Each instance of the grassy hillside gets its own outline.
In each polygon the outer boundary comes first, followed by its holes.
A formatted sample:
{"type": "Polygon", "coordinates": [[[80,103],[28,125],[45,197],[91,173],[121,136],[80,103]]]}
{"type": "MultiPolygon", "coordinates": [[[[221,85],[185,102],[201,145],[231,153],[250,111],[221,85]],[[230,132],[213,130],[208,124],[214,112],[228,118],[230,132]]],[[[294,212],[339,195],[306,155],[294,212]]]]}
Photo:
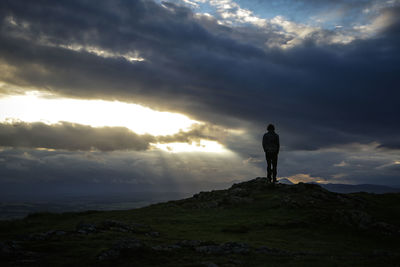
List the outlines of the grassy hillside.
{"type": "Polygon", "coordinates": [[[0,244],[2,265],[41,266],[51,265],[66,266],[75,265],[98,266],[116,265],[125,266],[320,266],[397,266],[400,261],[400,195],[395,193],[378,195],[364,193],[342,194],[330,192],[315,184],[277,185],[268,184],[265,178],[258,178],[253,180],[233,185],[230,189],[199,193],[190,198],[158,204],[134,210],[53,214],[47,213],[33,214],[21,220],[7,221],[0,222],[0,244]]]}

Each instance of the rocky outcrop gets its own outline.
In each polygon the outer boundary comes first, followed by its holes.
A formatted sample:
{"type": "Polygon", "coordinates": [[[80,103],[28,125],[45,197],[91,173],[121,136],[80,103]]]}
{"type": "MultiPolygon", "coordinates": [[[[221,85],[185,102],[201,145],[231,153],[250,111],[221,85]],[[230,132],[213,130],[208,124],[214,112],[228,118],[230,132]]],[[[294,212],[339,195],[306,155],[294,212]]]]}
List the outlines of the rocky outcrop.
{"type": "Polygon", "coordinates": [[[88,234],[106,231],[126,232],[133,233],[139,233],[144,234],[155,237],[159,235],[159,233],[152,230],[152,228],[146,225],[137,223],[127,223],[119,221],[113,220],[105,220],[96,224],[92,223],[88,223],[82,222],[78,223],[76,227],[76,233],[83,234],[88,234]]]}
{"type": "Polygon", "coordinates": [[[370,215],[364,211],[360,210],[356,210],[350,209],[349,210],[339,209],[333,215],[332,219],[339,224],[357,228],[361,230],[373,231],[381,234],[388,235],[396,235],[396,236],[400,235],[400,231],[399,227],[390,224],[385,222],[379,221],[374,218],[370,215]]]}
{"type": "Polygon", "coordinates": [[[245,255],[251,253],[279,255],[302,255],[305,253],[294,253],[264,246],[256,248],[241,242],[228,242],[219,244],[211,241],[187,240],[180,241],[174,244],[151,245],[137,239],[130,238],[128,239],[122,239],[114,243],[111,248],[100,253],[97,258],[101,261],[106,260],[110,260],[127,255],[131,255],[139,251],[170,252],[182,252],[182,250],[187,249],[203,254],[218,255],[225,255],[240,254],[245,255]]]}
{"type": "Polygon", "coordinates": [[[98,257],[99,260],[108,260],[116,258],[121,256],[125,253],[130,253],[145,249],[147,248],[140,240],[132,238],[128,238],[130,239],[122,239],[113,244],[113,246],[109,249],[102,252],[98,257]]]}

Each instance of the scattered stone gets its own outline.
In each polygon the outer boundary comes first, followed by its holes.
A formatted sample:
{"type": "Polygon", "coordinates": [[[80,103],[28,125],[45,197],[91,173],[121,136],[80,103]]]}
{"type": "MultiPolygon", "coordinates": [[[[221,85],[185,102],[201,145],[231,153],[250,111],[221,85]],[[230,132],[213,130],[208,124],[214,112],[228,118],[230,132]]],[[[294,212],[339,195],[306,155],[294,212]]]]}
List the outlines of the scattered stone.
{"type": "Polygon", "coordinates": [[[346,226],[351,226],[366,230],[366,229],[371,228],[370,227],[372,223],[372,217],[368,214],[367,213],[360,210],[336,210],[336,213],[334,217],[334,220],[341,224],[348,225],[346,226]]]}
{"type": "Polygon", "coordinates": [[[159,245],[151,247],[152,250],[157,251],[166,251],[170,252],[169,251],[181,249],[182,247],[178,245],[159,245]]]}
{"type": "Polygon", "coordinates": [[[98,257],[99,260],[108,260],[116,258],[124,254],[124,253],[141,250],[145,248],[145,245],[139,240],[132,238],[128,238],[130,239],[123,239],[118,241],[113,245],[111,249],[102,252],[98,257]]]}
{"type": "Polygon", "coordinates": [[[224,250],[229,251],[229,253],[242,254],[247,254],[249,253],[251,248],[250,247],[249,245],[245,243],[232,242],[228,242],[224,244],[223,243],[224,250]]]}
{"type": "Polygon", "coordinates": [[[236,204],[249,203],[253,202],[253,199],[246,197],[241,197],[233,195],[223,199],[226,204],[230,204],[232,205],[236,204]]]}
{"type": "Polygon", "coordinates": [[[194,248],[200,245],[201,243],[201,241],[195,240],[184,240],[179,242],[176,244],[182,247],[193,248],[194,248]]]}
{"type": "Polygon", "coordinates": [[[114,220],[104,220],[106,221],[102,221],[99,225],[100,228],[104,230],[110,230],[120,232],[135,232],[135,230],[133,226],[129,224],[122,222],[114,220]]]}
{"type": "Polygon", "coordinates": [[[58,230],[53,233],[57,236],[62,236],[68,234],[64,231],[58,230]]]}
{"type": "Polygon", "coordinates": [[[58,237],[63,236],[67,234],[67,232],[60,230],[50,230],[45,232],[39,233],[33,233],[26,235],[19,236],[21,240],[30,241],[42,241],[47,240],[56,236],[58,237]]]}
{"type": "Polygon", "coordinates": [[[0,262],[4,262],[2,260],[8,261],[9,262],[13,262],[12,266],[20,266],[19,262],[20,263],[24,263],[24,260],[28,262],[33,263],[37,261],[37,254],[33,252],[25,250],[19,245],[17,241],[9,241],[5,242],[0,242],[0,262]]]}
{"type": "Polygon", "coordinates": [[[10,255],[14,254],[18,251],[20,250],[20,246],[14,241],[10,241],[8,242],[0,242],[0,255],[10,255]]]}
{"type": "Polygon", "coordinates": [[[390,257],[394,255],[394,253],[390,251],[379,249],[377,249],[372,252],[373,257],[374,256],[379,257],[390,257]]]}
{"type": "Polygon", "coordinates": [[[217,245],[211,245],[209,246],[200,246],[195,248],[195,251],[202,253],[209,254],[222,254],[224,253],[223,248],[217,245]]]}
{"type": "Polygon", "coordinates": [[[260,247],[255,249],[255,253],[262,254],[280,255],[289,255],[290,253],[286,251],[274,248],[270,248],[266,246],[262,246],[260,247]]]}
{"type": "Polygon", "coordinates": [[[218,265],[212,262],[202,262],[201,264],[206,267],[218,267],[218,265]]]}
{"type": "Polygon", "coordinates": [[[160,235],[160,233],[155,231],[152,231],[145,234],[148,236],[155,237],[159,237],[160,235]]]}
{"type": "Polygon", "coordinates": [[[250,246],[244,243],[232,242],[228,242],[223,244],[217,245],[202,245],[195,247],[195,251],[202,253],[209,254],[247,254],[250,252],[251,248],[250,246]]]}
{"type": "Polygon", "coordinates": [[[120,251],[112,249],[104,251],[97,257],[99,261],[114,259],[119,257],[120,255],[120,251]]]}
{"type": "Polygon", "coordinates": [[[385,222],[374,222],[376,223],[372,223],[371,228],[378,231],[379,232],[386,235],[400,235],[400,229],[396,226],[389,224],[385,222]]]}
{"type": "Polygon", "coordinates": [[[229,194],[236,196],[242,197],[246,197],[250,195],[249,191],[244,188],[237,187],[233,187],[232,189],[232,186],[229,190],[228,188],[229,194]]]}
{"type": "Polygon", "coordinates": [[[120,221],[112,220],[105,220],[97,224],[80,222],[76,227],[76,231],[81,234],[87,234],[94,233],[107,230],[121,232],[142,233],[147,234],[153,236],[158,236],[159,234],[158,232],[152,231],[151,227],[143,224],[133,223],[128,224],[120,221]]]}
{"type": "Polygon", "coordinates": [[[87,234],[94,233],[98,232],[98,230],[95,224],[86,223],[82,222],[79,222],[76,227],[76,231],[81,234],[87,234]]]}

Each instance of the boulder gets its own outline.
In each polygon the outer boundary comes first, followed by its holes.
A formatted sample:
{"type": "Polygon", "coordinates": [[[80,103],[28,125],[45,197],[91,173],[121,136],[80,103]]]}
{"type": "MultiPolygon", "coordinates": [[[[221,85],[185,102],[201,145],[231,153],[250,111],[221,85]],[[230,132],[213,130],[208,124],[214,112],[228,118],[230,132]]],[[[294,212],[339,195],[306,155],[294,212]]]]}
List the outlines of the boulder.
{"type": "Polygon", "coordinates": [[[132,252],[144,249],[146,246],[139,240],[133,238],[130,238],[126,239],[122,239],[113,244],[111,248],[100,253],[97,258],[100,260],[110,260],[119,257],[125,253],[127,253],[132,252]]]}

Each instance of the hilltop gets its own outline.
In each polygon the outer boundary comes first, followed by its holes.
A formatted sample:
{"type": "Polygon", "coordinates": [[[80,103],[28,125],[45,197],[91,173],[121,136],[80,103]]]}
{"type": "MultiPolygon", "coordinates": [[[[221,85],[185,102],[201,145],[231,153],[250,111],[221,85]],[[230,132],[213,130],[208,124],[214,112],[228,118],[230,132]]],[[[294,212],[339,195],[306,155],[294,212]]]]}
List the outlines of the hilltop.
{"type": "Polygon", "coordinates": [[[290,266],[382,266],[393,266],[400,262],[400,249],[398,245],[400,234],[400,193],[391,193],[378,195],[366,193],[343,194],[331,192],[316,184],[269,184],[266,178],[259,178],[236,184],[227,189],[199,193],[189,198],[156,204],[138,209],[119,211],[90,211],[78,213],[37,213],[20,220],[0,222],[0,253],[2,265],[47,266],[67,266],[74,265],[105,266],[109,265],[124,266],[290,266]]]}

